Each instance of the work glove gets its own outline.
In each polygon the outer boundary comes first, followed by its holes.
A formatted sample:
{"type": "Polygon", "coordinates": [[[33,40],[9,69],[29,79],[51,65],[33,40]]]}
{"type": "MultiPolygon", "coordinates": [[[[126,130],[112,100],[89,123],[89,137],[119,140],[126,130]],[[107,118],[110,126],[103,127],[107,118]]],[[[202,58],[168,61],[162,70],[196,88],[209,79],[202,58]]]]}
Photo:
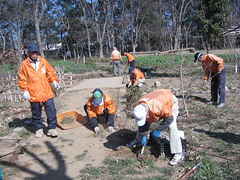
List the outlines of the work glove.
{"type": "Polygon", "coordinates": [[[30,100],[30,95],[28,91],[24,91],[23,96],[24,99],[29,100],[30,100]]]}
{"type": "Polygon", "coordinates": [[[99,131],[99,127],[95,127],[94,130],[95,133],[98,133],[99,131]]]}
{"type": "Polygon", "coordinates": [[[131,81],[128,86],[128,88],[132,86],[132,85],[131,81]]]}
{"type": "Polygon", "coordinates": [[[146,136],[143,136],[142,140],[141,144],[142,142],[142,146],[146,146],[147,142],[147,140],[146,136]]]}
{"type": "Polygon", "coordinates": [[[112,62],[110,62],[110,65],[112,65],[112,62]]]}
{"type": "Polygon", "coordinates": [[[53,81],[53,85],[55,89],[56,88],[58,91],[60,88],[59,84],[55,81],[53,81]]]}
{"type": "Polygon", "coordinates": [[[153,134],[152,134],[154,139],[157,140],[161,132],[162,131],[154,130],[153,134]]]}
{"type": "Polygon", "coordinates": [[[108,129],[109,132],[112,133],[116,132],[112,126],[109,126],[108,129]]]}

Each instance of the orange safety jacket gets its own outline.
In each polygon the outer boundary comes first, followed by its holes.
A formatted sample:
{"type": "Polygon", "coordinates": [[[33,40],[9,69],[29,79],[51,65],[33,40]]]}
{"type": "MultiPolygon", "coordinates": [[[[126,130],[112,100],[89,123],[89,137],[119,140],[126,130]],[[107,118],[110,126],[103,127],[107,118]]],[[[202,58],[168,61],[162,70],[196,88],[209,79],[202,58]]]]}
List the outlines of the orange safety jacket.
{"type": "Polygon", "coordinates": [[[22,91],[28,91],[30,95],[30,102],[40,102],[40,103],[44,102],[53,97],[53,92],[49,82],[52,83],[54,81],[58,82],[58,78],[56,77],[54,68],[48,63],[46,59],[45,59],[38,55],[39,59],[39,63],[38,72],[36,72],[32,65],[31,65],[29,57],[21,63],[18,72],[18,85],[22,91]]]}
{"type": "Polygon", "coordinates": [[[140,79],[141,79],[145,78],[144,74],[139,70],[134,68],[134,69],[131,73],[131,78],[130,82],[132,83],[134,81],[133,87],[134,86],[136,86],[138,84],[139,80],[140,79]]]}
{"type": "Polygon", "coordinates": [[[92,104],[93,102],[93,97],[89,98],[87,102],[86,103],[87,109],[87,113],[90,120],[92,117],[96,117],[97,119],[97,115],[101,115],[103,113],[104,109],[108,109],[108,113],[111,114],[115,114],[115,107],[114,105],[111,97],[103,92],[103,101],[102,105],[96,107],[92,104]]]}
{"type": "Polygon", "coordinates": [[[213,54],[206,54],[208,55],[204,55],[202,63],[202,65],[204,72],[204,80],[208,80],[209,79],[210,71],[214,73],[219,72],[221,72],[224,67],[224,63],[223,59],[213,54]]]}
{"type": "Polygon", "coordinates": [[[148,109],[148,111],[146,119],[147,122],[157,122],[164,118],[168,118],[172,116],[172,109],[174,102],[174,97],[171,91],[170,91],[166,89],[159,89],[154,91],[153,91],[145,95],[138,100],[135,105],[136,106],[140,104],[144,104],[147,105],[148,109]]]}
{"type": "Polygon", "coordinates": [[[111,56],[111,61],[109,62],[113,62],[113,60],[120,60],[120,62],[122,62],[122,58],[120,52],[119,51],[115,49],[115,50],[112,51],[111,56]]]}
{"type": "Polygon", "coordinates": [[[128,63],[132,62],[132,61],[136,59],[129,53],[125,53],[128,60],[128,63]]]}

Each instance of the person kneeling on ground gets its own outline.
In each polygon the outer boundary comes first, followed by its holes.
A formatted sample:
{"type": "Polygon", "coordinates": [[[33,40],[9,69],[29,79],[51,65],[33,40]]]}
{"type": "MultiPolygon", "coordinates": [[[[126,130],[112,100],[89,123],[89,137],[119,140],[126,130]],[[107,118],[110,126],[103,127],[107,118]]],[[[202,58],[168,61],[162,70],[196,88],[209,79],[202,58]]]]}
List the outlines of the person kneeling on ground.
{"type": "Polygon", "coordinates": [[[157,140],[161,132],[168,127],[169,129],[170,146],[171,152],[174,156],[169,163],[171,165],[175,165],[183,160],[184,156],[182,152],[182,145],[180,137],[177,126],[177,118],[179,111],[178,103],[178,99],[172,94],[172,92],[166,89],[158,89],[147,94],[140,98],[136,103],[133,112],[138,129],[136,137],[132,142],[125,145],[129,148],[145,146],[147,145],[147,137],[150,126],[150,123],[158,122],[162,119],[164,120],[159,124],[157,128],[153,133],[153,139],[157,140]]]}
{"type": "Polygon", "coordinates": [[[60,89],[58,82],[58,78],[56,77],[54,68],[47,62],[47,60],[39,56],[39,48],[37,44],[33,42],[28,45],[28,53],[29,57],[21,63],[19,68],[18,75],[18,85],[23,92],[24,90],[23,98],[30,101],[33,122],[35,130],[35,137],[39,138],[43,135],[42,110],[42,106],[44,106],[46,113],[47,117],[48,129],[47,135],[54,137],[59,136],[56,130],[57,120],[56,115],[56,111],[53,98],[53,92],[49,83],[53,83],[54,88],[60,89]]]}
{"type": "Polygon", "coordinates": [[[131,71],[130,82],[128,86],[128,87],[135,86],[142,87],[144,82],[145,82],[145,77],[143,73],[139,70],[135,68],[134,68],[132,72],[131,71]]]}
{"type": "Polygon", "coordinates": [[[97,88],[97,89],[94,90],[93,93],[92,97],[87,101],[84,107],[84,109],[89,118],[91,127],[93,127],[95,133],[97,133],[99,130],[97,118],[102,115],[107,122],[108,130],[110,133],[114,133],[115,131],[113,127],[114,127],[114,123],[115,107],[114,105],[111,97],[97,88]]]}

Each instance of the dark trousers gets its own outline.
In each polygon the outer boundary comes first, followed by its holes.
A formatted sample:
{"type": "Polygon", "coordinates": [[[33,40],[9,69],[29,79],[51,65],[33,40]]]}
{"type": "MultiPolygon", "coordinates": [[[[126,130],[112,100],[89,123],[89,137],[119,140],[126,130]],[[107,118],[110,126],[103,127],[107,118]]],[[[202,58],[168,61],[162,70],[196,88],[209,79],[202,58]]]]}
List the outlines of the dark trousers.
{"type": "Polygon", "coordinates": [[[216,102],[218,101],[218,93],[220,97],[219,103],[225,103],[225,81],[226,83],[225,76],[225,69],[223,69],[220,74],[215,75],[215,73],[211,73],[211,78],[212,76],[211,83],[211,101],[216,102]]]}
{"type": "MultiPolygon", "coordinates": [[[[102,114],[97,116],[98,117],[96,118],[97,117],[93,117],[90,119],[90,123],[91,127],[95,128],[96,127],[98,126],[98,121],[97,118],[99,118],[101,116],[103,116],[104,120],[107,124],[108,127],[112,126],[113,128],[114,124],[114,114],[110,114],[108,113],[108,109],[104,109],[102,114]]],[[[84,109],[87,115],[88,115],[87,111],[87,107],[88,106],[84,105],[84,109]]],[[[89,115],[88,118],[89,120],[89,115]]]]}
{"type": "MultiPolygon", "coordinates": [[[[57,124],[56,111],[53,98],[49,99],[43,103],[47,117],[48,130],[49,129],[55,129],[57,124]]],[[[42,120],[42,107],[39,102],[31,102],[30,105],[31,103],[32,118],[35,129],[36,130],[41,129],[43,127],[42,120]]]]}

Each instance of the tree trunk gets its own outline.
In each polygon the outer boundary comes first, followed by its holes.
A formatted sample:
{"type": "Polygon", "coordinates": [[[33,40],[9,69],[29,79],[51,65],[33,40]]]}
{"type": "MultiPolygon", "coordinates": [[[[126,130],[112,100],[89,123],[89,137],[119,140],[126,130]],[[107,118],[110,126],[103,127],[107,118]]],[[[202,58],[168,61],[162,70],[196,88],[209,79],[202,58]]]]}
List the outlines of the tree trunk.
{"type": "Polygon", "coordinates": [[[41,40],[40,28],[39,25],[43,16],[45,8],[43,0],[40,0],[41,4],[41,12],[39,18],[38,17],[38,12],[39,14],[38,10],[39,2],[40,1],[36,0],[36,4],[34,1],[34,0],[32,2],[34,10],[34,17],[35,27],[36,31],[37,41],[39,48],[41,57],[45,58],[44,51],[43,53],[43,48],[41,40]]]}

